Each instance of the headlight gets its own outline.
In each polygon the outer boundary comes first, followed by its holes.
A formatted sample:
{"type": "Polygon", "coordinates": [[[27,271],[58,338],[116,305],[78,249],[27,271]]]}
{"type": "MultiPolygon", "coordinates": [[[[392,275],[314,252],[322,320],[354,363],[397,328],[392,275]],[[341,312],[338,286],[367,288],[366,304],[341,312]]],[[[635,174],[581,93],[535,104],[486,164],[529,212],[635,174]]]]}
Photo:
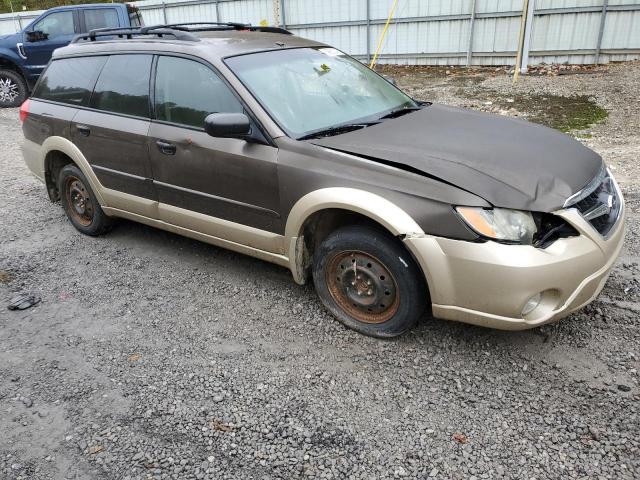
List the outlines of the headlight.
{"type": "Polygon", "coordinates": [[[467,224],[476,232],[482,236],[501,241],[514,242],[525,244],[532,244],[534,235],[537,231],[535,222],[531,213],[523,211],[497,208],[491,209],[485,209],[478,207],[456,207],[456,210],[467,224]]]}

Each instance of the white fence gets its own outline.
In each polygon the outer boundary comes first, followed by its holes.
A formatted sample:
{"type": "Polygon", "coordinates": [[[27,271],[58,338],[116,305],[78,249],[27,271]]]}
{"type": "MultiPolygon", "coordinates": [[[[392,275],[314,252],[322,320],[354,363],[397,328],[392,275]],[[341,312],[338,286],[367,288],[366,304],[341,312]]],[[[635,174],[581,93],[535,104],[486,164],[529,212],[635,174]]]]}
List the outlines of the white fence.
{"type": "MultiPolygon", "coordinates": [[[[458,65],[505,65],[515,63],[524,0],[399,0],[397,10],[384,43],[379,61],[383,63],[458,65]]],[[[296,34],[328,43],[361,59],[369,59],[375,49],[393,0],[146,0],[134,3],[142,10],[146,24],[206,21],[226,21],[277,24],[284,26],[296,34]]],[[[525,64],[554,63],[602,63],[640,58],[640,0],[530,0],[529,20],[526,25],[524,52],[525,64]]],[[[13,32],[26,25],[41,12],[25,12],[15,15],[0,15],[0,34],[13,32]]]]}

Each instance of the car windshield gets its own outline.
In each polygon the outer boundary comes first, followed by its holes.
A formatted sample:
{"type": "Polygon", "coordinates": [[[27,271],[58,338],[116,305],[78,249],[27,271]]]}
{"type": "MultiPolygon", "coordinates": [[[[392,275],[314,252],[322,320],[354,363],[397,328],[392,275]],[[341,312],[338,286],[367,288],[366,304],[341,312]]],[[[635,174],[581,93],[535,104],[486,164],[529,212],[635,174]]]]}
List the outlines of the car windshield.
{"type": "Polygon", "coordinates": [[[257,53],[228,58],[226,63],[282,128],[291,136],[299,138],[321,131],[353,124],[376,121],[381,117],[397,110],[417,108],[417,104],[408,96],[358,61],[333,48],[299,48],[257,53]]]}

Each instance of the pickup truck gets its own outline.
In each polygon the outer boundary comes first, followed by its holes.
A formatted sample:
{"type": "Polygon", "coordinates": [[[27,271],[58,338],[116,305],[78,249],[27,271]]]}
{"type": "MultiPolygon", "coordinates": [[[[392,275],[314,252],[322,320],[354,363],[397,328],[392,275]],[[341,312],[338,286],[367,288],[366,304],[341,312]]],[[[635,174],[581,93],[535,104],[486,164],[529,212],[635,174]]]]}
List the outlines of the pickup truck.
{"type": "Polygon", "coordinates": [[[0,36],[0,107],[17,107],[26,99],[41,73],[51,58],[54,50],[67,45],[76,35],[100,28],[137,27],[143,25],[141,13],[135,6],[127,4],[111,3],[107,4],[95,4],[75,5],[52,8],[43,13],[22,30],[14,34],[0,36]]]}

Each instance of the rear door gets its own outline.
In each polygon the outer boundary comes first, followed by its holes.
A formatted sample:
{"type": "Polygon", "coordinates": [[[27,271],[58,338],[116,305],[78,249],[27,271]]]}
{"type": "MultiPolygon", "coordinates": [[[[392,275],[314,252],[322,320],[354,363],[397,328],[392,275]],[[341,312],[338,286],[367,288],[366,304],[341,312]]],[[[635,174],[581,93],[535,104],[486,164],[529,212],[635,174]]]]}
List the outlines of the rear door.
{"type": "MultiPolygon", "coordinates": [[[[32,95],[29,113],[23,125],[23,130],[26,140],[25,147],[29,145],[39,154],[39,146],[48,138],[54,136],[71,140],[70,126],[79,109],[87,106],[95,80],[107,57],[75,57],[55,60],[51,63],[32,95]]],[[[37,172],[38,175],[44,178],[44,172],[37,172]]]]}
{"type": "MultiPolygon", "coordinates": [[[[190,224],[194,216],[176,214],[176,209],[164,208],[165,204],[200,213],[209,216],[214,236],[218,218],[276,233],[281,227],[277,170],[277,147],[233,138],[214,138],[204,132],[204,118],[211,113],[247,113],[243,104],[223,79],[209,66],[194,59],[169,56],[158,56],[155,80],[154,118],[150,130],[150,156],[156,189],[158,194],[160,215],[163,220],[196,230],[201,223],[190,224]]],[[[252,128],[259,129],[258,125],[253,123],[252,128]]]]}
{"type": "Polygon", "coordinates": [[[152,183],[148,154],[148,145],[147,136],[150,124],[149,83],[152,60],[152,56],[147,54],[123,54],[108,56],[96,83],[87,109],[79,110],[72,123],[71,130],[73,141],[85,156],[103,186],[126,195],[113,195],[115,202],[111,201],[110,206],[151,217],[155,217],[155,195],[152,183]]]}
{"type": "Polygon", "coordinates": [[[96,8],[86,8],[79,10],[80,27],[83,33],[96,29],[105,28],[116,28],[124,25],[119,17],[117,8],[111,7],[98,7],[96,8]]]}

